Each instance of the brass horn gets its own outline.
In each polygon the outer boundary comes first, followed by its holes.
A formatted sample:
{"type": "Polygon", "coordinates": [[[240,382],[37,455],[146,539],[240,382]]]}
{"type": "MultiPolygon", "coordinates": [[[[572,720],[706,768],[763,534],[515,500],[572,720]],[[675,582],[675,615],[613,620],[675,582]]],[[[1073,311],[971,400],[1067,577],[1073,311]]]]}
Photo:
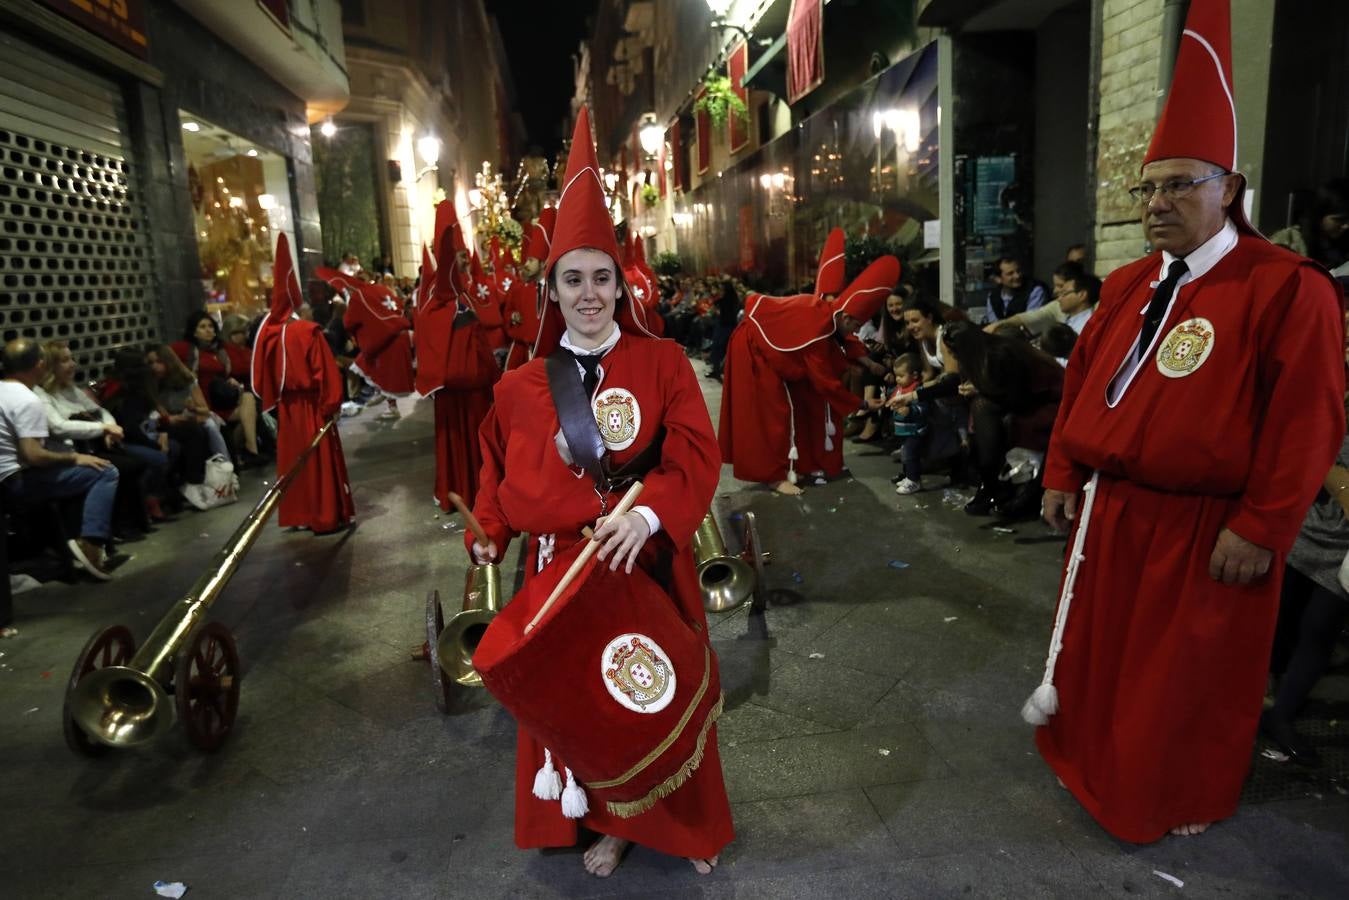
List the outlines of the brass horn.
{"type": "Polygon", "coordinates": [[[756,593],[759,579],[754,564],[739,556],[730,556],[714,515],[710,510],[698,526],[693,538],[693,547],[700,587],[706,610],[710,612],[720,612],[737,607],[756,593]]]}
{"type": "Polygon", "coordinates": [[[442,631],[437,641],[436,654],[443,670],[457,684],[467,687],[481,687],[483,682],[473,666],[472,658],[478,644],[490,623],[502,607],[499,568],[495,563],[470,565],[467,571],[462,611],[453,616],[442,631]]]}
{"type": "MultiPolygon", "coordinates": [[[[175,705],[166,685],[174,679],[173,660],[238,568],[296,474],[336,420],[329,420],[288,471],[267,491],[187,593],[168,611],[127,664],[94,669],[72,685],[67,697],[67,713],[85,735],[102,744],[121,749],[154,739],[169,730],[175,722],[175,705]]],[[[176,685],[178,691],[188,690],[186,685],[176,685]]]]}

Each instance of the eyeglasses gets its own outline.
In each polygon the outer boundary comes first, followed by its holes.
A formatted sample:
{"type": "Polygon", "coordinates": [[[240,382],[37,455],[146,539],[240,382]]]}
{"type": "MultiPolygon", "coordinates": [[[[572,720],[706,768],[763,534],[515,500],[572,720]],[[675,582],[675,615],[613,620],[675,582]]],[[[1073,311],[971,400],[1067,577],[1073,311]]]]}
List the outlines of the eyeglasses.
{"type": "Polygon", "coordinates": [[[1173,200],[1182,198],[1191,193],[1194,187],[1205,182],[1231,174],[1227,172],[1219,172],[1189,180],[1177,179],[1169,180],[1158,186],[1147,181],[1129,189],[1129,193],[1139,204],[1148,204],[1158,192],[1173,200]]]}

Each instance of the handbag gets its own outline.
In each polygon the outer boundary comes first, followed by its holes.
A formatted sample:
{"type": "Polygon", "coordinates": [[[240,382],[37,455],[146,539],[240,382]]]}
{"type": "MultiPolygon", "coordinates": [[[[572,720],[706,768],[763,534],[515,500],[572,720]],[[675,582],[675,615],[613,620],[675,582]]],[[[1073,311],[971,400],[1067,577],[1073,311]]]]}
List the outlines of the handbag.
{"type": "Polygon", "coordinates": [[[237,501],[239,482],[232,463],[225,456],[217,454],[209,458],[205,463],[205,477],[201,484],[182,485],[181,493],[188,502],[196,508],[202,511],[232,503],[237,501]]]}

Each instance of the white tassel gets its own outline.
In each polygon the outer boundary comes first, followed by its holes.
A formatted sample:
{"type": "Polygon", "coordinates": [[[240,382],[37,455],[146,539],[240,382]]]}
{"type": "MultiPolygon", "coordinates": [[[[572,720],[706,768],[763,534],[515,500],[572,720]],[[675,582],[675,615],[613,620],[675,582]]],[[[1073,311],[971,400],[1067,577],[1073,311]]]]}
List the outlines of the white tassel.
{"type": "Polygon", "coordinates": [[[788,471],[788,481],[793,485],[797,484],[798,478],[797,474],[794,469],[788,471]]]}
{"type": "Polygon", "coordinates": [[[1080,564],[1085,560],[1084,550],[1089,523],[1099,479],[1098,471],[1084,488],[1084,500],[1058,607],[1042,682],[1023,705],[1021,712],[1023,720],[1032,725],[1041,726],[1048,724],[1049,718],[1060,710],[1057,690],[1054,684],[1054,674],[1058,655],[1062,648],[1069,610],[1074,596],[1075,585],[1080,564]]]}
{"type": "Polygon", "coordinates": [[[834,442],[832,438],[827,433],[824,442],[824,447],[827,452],[832,452],[834,449],[834,442]]]}
{"type": "Polygon", "coordinates": [[[825,431],[826,435],[831,436],[835,435],[837,431],[836,427],[832,420],[832,416],[828,410],[826,410],[826,416],[825,431]]]}
{"type": "Polygon", "coordinates": [[[794,443],[793,443],[789,450],[788,457],[789,460],[794,461],[798,460],[799,456],[797,448],[794,443]]]}
{"type": "Polygon", "coordinates": [[[1058,712],[1059,708],[1057,690],[1053,684],[1041,684],[1035,690],[1022,707],[1021,713],[1023,720],[1032,725],[1038,726],[1047,725],[1050,717],[1058,712]]]}
{"type": "Polygon", "coordinates": [[[566,786],[561,795],[562,811],[565,818],[578,819],[588,814],[588,801],[586,793],[577,782],[572,771],[566,767],[566,786]]]}
{"type": "Polygon", "coordinates": [[[536,773],[533,788],[533,793],[538,799],[548,801],[555,801],[560,799],[562,795],[562,785],[560,777],[554,766],[550,750],[545,747],[545,760],[543,765],[536,773]]]}

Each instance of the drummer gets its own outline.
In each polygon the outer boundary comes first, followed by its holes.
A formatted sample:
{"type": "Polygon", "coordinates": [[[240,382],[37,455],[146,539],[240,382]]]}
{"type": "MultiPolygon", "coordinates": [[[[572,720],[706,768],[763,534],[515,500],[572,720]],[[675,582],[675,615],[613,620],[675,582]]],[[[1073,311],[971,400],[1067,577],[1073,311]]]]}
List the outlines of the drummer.
{"type": "MultiPolygon", "coordinates": [[[[691,549],[692,536],[710,504],[719,476],[720,458],[710,418],[692,369],[678,344],[654,338],[645,324],[643,307],[629,296],[618,265],[620,255],[599,178],[587,114],[583,107],[577,122],[551,249],[544,267],[548,297],[532,361],[504,375],[495,388],[494,406],[480,428],[483,463],[474,511],[491,540],[485,548],[470,535],[465,539],[478,563],[500,560],[512,536],[529,532],[526,573],[536,573],[582,538],[581,528],[595,523],[601,564],[630,573],[639,566],[665,589],[682,618],[700,635],[708,634],[691,549]],[[546,359],[560,349],[572,356],[553,373],[576,371],[585,398],[573,423],[585,418],[604,442],[605,485],[599,487],[582,454],[571,453],[551,391],[546,359]],[[644,483],[638,507],[616,519],[604,519],[634,479],[644,483]]],[[[515,841],[523,849],[576,845],[579,824],[602,836],[584,853],[585,870],[600,878],[612,874],[631,843],[689,859],[700,874],[709,874],[734,835],[713,726],[701,762],[681,786],[638,815],[620,819],[595,802],[580,819],[566,818],[560,801],[535,796],[536,777],[553,779],[553,759],[542,744],[520,728],[516,759],[515,841]]]]}

